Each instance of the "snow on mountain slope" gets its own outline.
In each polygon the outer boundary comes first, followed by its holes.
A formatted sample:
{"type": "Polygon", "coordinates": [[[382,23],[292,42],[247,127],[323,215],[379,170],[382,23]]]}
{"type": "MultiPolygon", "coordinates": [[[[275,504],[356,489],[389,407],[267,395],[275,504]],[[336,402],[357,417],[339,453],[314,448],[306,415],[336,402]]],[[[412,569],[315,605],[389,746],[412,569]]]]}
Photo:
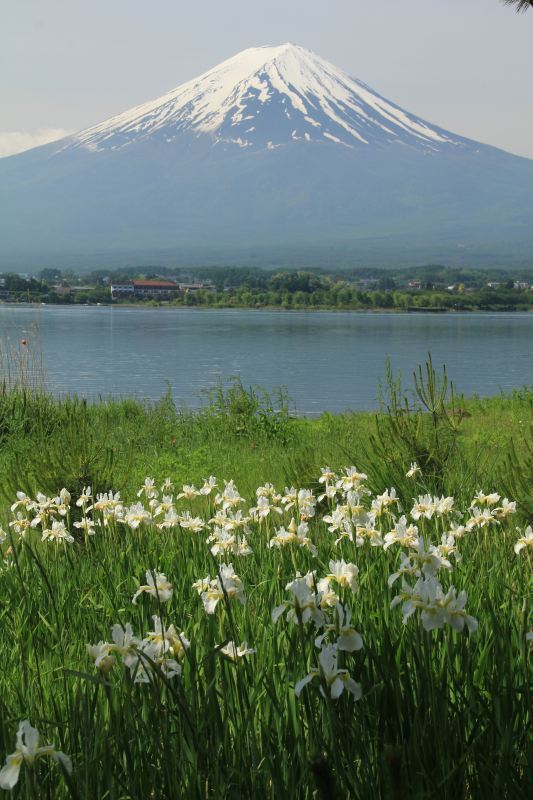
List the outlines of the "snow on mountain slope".
{"type": "Polygon", "coordinates": [[[82,147],[94,151],[122,148],[139,140],[155,136],[170,145],[181,132],[210,136],[214,142],[230,143],[243,148],[275,148],[294,141],[327,142],[353,147],[379,142],[399,142],[425,149],[438,150],[444,147],[468,145],[467,141],[430,125],[381,97],[368,87],[308,50],[292,44],[278,46],[251,48],[243,51],[200,76],[180,86],[157,99],[134,108],[77,134],[62,143],[60,150],[82,147]]]}

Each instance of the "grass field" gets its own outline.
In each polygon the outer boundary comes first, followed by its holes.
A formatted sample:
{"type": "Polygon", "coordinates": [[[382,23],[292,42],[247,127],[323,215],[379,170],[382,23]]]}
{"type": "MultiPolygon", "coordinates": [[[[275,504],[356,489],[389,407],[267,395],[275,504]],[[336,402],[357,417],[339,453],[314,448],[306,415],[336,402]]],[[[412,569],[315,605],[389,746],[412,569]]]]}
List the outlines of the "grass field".
{"type": "Polygon", "coordinates": [[[527,389],[497,398],[460,400],[429,364],[417,374],[416,395],[408,404],[400,386],[388,376],[382,413],[293,419],[285,395],[273,398],[235,383],[218,389],[202,411],[177,411],[168,396],[152,406],[129,401],[88,404],[78,399],[56,400],[37,389],[6,388],[0,396],[0,496],[3,532],[0,604],[0,759],[13,754],[0,778],[16,797],[168,800],[175,798],[529,798],[532,792],[530,734],[531,539],[526,532],[533,519],[533,393],[527,389]],[[40,732],[40,746],[52,744],[70,760],[36,748],[29,726],[17,731],[25,719],[40,732]]]}

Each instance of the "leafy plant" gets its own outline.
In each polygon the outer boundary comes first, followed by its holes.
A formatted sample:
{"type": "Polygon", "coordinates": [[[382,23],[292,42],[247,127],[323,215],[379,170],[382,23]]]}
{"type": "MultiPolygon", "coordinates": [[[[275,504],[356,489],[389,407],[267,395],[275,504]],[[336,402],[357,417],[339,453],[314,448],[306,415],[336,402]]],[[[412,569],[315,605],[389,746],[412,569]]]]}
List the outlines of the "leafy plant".
{"type": "MultiPolygon", "coordinates": [[[[533,491],[532,487],[533,465],[533,440],[530,435],[522,439],[519,446],[515,441],[511,440],[505,454],[503,463],[499,470],[499,481],[507,494],[518,501],[518,506],[526,522],[533,518],[533,491]]],[[[533,396],[529,395],[526,416],[529,427],[533,429],[533,396]]]]}
{"type": "Polygon", "coordinates": [[[517,12],[518,13],[526,11],[533,6],[533,0],[503,0],[504,4],[514,6],[517,12]]]}
{"type": "Polygon", "coordinates": [[[252,440],[271,441],[275,440],[286,444],[291,440],[290,413],[290,402],[287,392],[283,389],[278,389],[273,395],[260,387],[244,387],[240,378],[235,378],[227,385],[220,383],[208,393],[208,406],[206,413],[225,425],[231,435],[252,440]]]}
{"type": "Polygon", "coordinates": [[[411,402],[403,389],[400,377],[394,378],[389,362],[386,368],[385,387],[380,389],[382,412],[376,416],[376,429],[366,450],[366,460],[377,481],[382,483],[385,476],[397,486],[401,486],[405,481],[405,474],[413,461],[420,466],[427,486],[435,491],[443,491],[447,481],[450,466],[460,455],[460,434],[463,421],[468,415],[462,395],[458,395],[453,384],[448,379],[445,365],[440,374],[435,370],[430,353],[427,362],[419,366],[413,374],[414,397],[411,402]]]}
{"type": "Polygon", "coordinates": [[[102,416],[97,426],[86,401],[71,397],[57,406],[55,419],[43,436],[39,435],[29,454],[26,442],[14,450],[11,461],[11,479],[8,483],[4,481],[2,487],[3,492],[21,490],[32,492],[41,491],[53,494],[63,487],[72,487],[69,491],[80,494],[85,486],[92,486],[94,491],[105,491],[112,485],[120,488],[120,482],[115,463],[115,454],[110,442],[110,420],[102,416]]]}

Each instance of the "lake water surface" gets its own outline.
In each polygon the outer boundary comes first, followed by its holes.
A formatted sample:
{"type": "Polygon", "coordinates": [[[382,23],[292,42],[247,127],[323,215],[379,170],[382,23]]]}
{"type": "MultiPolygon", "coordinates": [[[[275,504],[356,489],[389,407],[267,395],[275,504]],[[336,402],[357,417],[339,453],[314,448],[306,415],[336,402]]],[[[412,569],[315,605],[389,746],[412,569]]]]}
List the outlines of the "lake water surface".
{"type": "Polygon", "coordinates": [[[47,388],[58,394],[73,393],[88,397],[129,396],[158,399],[169,385],[176,401],[192,407],[202,403],[202,392],[214,386],[219,379],[239,375],[245,385],[260,385],[269,390],[285,385],[299,414],[375,409],[378,404],[378,382],[384,375],[387,358],[408,382],[413,370],[431,352],[435,366],[446,364],[449,376],[465,394],[489,395],[533,383],[533,313],[427,314],[230,310],[105,307],[81,307],[0,305],[0,338],[18,348],[21,338],[36,352],[43,351],[47,388]]]}

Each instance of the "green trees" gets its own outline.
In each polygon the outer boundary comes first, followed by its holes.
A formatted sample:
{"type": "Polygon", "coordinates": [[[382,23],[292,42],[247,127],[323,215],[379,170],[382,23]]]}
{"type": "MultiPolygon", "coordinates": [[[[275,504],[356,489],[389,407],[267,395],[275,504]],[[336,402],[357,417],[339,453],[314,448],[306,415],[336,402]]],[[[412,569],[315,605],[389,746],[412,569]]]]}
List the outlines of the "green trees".
{"type": "Polygon", "coordinates": [[[58,269],[52,268],[46,268],[41,270],[38,274],[38,278],[42,281],[49,283],[59,283],[62,279],[62,271],[58,269]]]}

